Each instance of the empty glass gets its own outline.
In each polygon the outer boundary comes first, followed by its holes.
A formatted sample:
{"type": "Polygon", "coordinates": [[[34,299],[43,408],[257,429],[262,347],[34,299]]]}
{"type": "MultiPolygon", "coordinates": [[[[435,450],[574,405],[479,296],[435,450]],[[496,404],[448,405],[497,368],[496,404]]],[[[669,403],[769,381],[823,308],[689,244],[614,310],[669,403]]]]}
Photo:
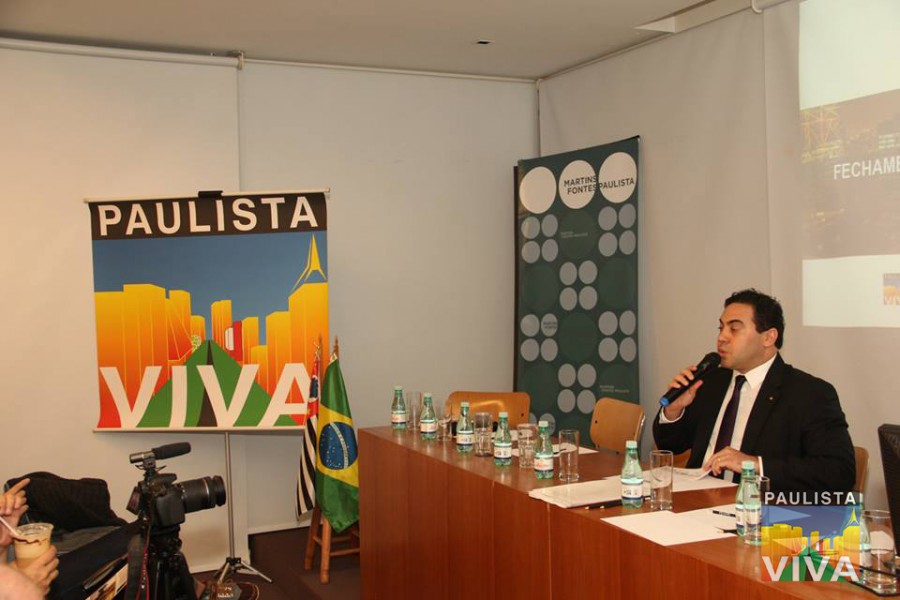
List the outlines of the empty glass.
{"type": "Polygon", "coordinates": [[[444,441],[451,438],[451,412],[448,407],[440,403],[434,405],[435,412],[437,420],[437,435],[436,439],[439,441],[444,441]]]}
{"type": "Polygon", "coordinates": [[[406,399],[407,414],[408,416],[406,427],[408,431],[419,432],[419,422],[422,405],[422,392],[410,391],[405,393],[406,399]]]}
{"type": "Polygon", "coordinates": [[[477,456],[493,456],[492,445],[492,414],[485,412],[479,412],[474,414],[474,454],[477,456]]]}
{"type": "Polygon", "coordinates": [[[897,577],[895,563],[895,544],[891,516],[888,511],[876,510],[864,510],[861,515],[860,526],[860,561],[862,568],[862,581],[865,586],[880,594],[892,594],[897,592],[897,577]]]}
{"type": "Polygon", "coordinates": [[[534,424],[526,423],[517,426],[517,439],[519,466],[521,468],[533,469],[534,465],[534,453],[537,437],[537,426],[534,424]]]}
{"type": "Polygon", "coordinates": [[[577,482],[579,478],[579,470],[578,466],[580,439],[580,431],[572,429],[567,429],[559,431],[559,479],[567,483],[577,482]]]}
{"type": "Polygon", "coordinates": [[[650,454],[650,481],[651,485],[650,504],[651,510],[672,510],[673,464],[673,452],[665,450],[653,450],[650,454]]]}

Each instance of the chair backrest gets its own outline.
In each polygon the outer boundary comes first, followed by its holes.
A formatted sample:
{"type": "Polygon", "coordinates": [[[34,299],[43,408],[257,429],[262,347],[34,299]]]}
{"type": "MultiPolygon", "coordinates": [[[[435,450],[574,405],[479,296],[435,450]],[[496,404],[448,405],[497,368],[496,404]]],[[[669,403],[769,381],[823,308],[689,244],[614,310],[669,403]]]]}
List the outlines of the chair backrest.
{"type": "Polygon", "coordinates": [[[882,424],[878,429],[879,442],[883,467],[883,473],[889,508],[892,518],[895,540],[900,540],[900,425],[894,424],[882,424]]]}
{"type": "Polygon", "coordinates": [[[594,408],[590,432],[591,438],[596,446],[606,448],[623,454],[625,450],[625,442],[632,439],[639,440],[645,419],[644,412],[640,405],[611,398],[605,397],[598,400],[594,408]]]}
{"type": "Polygon", "coordinates": [[[868,449],[858,446],[854,446],[854,450],[856,471],[856,479],[853,491],[864,493],[865,491],[869,455],[868,449]]]}
{"type": "Polygon", "coordinates": [[[494,421],[499,420],[499,412],[504,411],[508,413],[509,424],[512,429],[520,424],[529,422],[530,396],[525,392],[488,392],[466,391],[454,391],[448,398],[445,404],[446,410],[450,410],[453,420],[457,420],[459,415],[459,407],[461,402],[466,401],[470,402],[470,415],[476,412],[490,412],[494,421]]]}

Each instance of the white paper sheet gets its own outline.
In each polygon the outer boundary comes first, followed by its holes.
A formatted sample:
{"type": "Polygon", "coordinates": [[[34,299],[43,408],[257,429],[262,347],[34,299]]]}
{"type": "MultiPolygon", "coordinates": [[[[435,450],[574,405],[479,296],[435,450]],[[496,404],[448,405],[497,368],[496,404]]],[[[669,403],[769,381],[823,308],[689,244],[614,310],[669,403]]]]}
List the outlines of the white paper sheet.
{"type": "Polygon", "coordinates": [[[572,508],[600,502],[605,502],[620,499],[621,495],[621,488],[619,480],[603,479],[543,488],[537,488],[529,491],[530,496],[564,508],[572,508]]]}
{"type": "Polygon", "coordinates": [[[735,504],[726,504],[717,506],[680,513],[681,516],[688,518],[702,524],[712,526],[721,530],[731,530],[736,528],[735,504]],[[713,511],[717,511],[723,515],[713,511]]]}
{"type": "Polygon", "coordinates": [[[732,534],[723,533],[718,529],[710,525],[705,525],[694,520],[668,511],[652,512],[610,517],[604,520],[620,528],[664,546],[732,537],[732,534]]]}

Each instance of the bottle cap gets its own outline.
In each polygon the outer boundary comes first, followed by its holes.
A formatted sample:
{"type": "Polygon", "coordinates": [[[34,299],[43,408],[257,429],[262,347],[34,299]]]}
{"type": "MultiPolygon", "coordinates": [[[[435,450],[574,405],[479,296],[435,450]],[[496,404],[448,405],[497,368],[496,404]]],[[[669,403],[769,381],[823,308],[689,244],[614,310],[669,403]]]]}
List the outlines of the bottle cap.
{"type": "Polygon", "coordinates": [[[467,408],[470,406],[469,403],[470,402],[464,401],[460,403],[460,407],[463,408],[463,407],[467,408]]]}
{"type": "Polygon", "coordinates": [[[432,394],[429,392],[425,392],[423,395],[424,398],[430,399],[432,398],[432,394]]]}
{"type": "Polygon", "coordinates": [[[540,420],[538,423],[539,428],[545,428],[549,426],[548,421],[544,420],[540,420]]]}
{"type": "Polygon", "coordinates": [[[499,412],[499,418],[508,418],[508,412],[506,411],[503,411],[499,412]]]}
{"type": "Polygon", "coordinates": [[[755,470],[756,463],[753,461],[743,461],[741,465],[743,471],[744,470],[755,470]]]}
{"type": "Polygon", "coordinates": [[[402,390],[402,386],[398,385],[395,385],[394,387],[394,391],[400,391],[402,390]]]}
{"type": "Polygon", "coordinates": [[[637,447],[637,441],[635,440],[627,440],[626,443],[626,449],[636,449],[637,447]]]}

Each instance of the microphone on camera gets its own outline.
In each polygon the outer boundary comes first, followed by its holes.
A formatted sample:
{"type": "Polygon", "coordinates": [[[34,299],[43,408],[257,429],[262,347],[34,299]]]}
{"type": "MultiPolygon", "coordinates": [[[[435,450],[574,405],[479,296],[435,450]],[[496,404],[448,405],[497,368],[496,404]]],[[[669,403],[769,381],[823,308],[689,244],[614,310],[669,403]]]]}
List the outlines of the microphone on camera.
{"type": "Polygon", "coordinates": [[[145,461],[147,459],[161,460],[179,456],[189,453],[191,449],[190,443],[184,442],[179,442],[165,445],[153,448],[149,451],[140,452],[129,455],[129,459],[130,463],[135,464],[145,461]]]}
{"type": "Polygon", "coordinates": [[[698,363],[696,370],[694,372],[694,380],[687,385],[680,387],[672,387],[667,390],[660,399],[660,405],[665,407],[674,401],[692,385],[719,366],[721,358],[717,352],[711,352],[704,356],[702,360],[698,363]]]}

